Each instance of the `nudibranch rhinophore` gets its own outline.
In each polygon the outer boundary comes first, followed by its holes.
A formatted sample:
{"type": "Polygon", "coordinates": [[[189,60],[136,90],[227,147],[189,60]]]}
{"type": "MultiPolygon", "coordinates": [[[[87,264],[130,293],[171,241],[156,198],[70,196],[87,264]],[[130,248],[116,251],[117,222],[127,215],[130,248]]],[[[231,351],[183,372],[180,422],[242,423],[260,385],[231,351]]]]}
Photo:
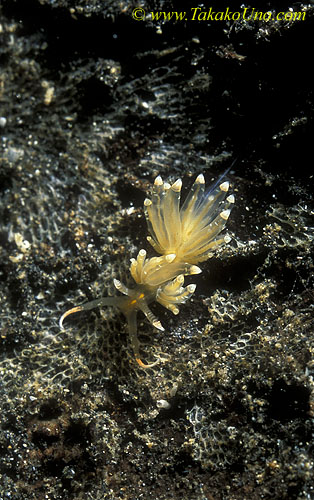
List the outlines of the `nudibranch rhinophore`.
{"type": "Polygon", "coordinates": [[[137,335],[137,312],[142,311],[152,325],[160,330],[165,330],[148,306],[156,300],[175,315],[179,313],[179,305],[185,303],[194,293],[196,285],[190,284],[184,287],[184,277],[200,273],[201,269],[196,264],[212,257],[215,249],[224,243],[228,243],[231,238],[227,235],[221,235],[235,201],[234,194],[229,195],[229,182],[225,180],[226,171],[212,187],[205,191],[205,180],[203,174],[198,175],[181,208],[180,203],[182,183],[180,178],[171,185],[158,176],[154,182],[151,199],[145,198],[144,208],[149,234],[147,240],[160,256],[148,258],[145,250],[141,248],[136,259],[131,259],[130,272],[136,284],[133,288],[129,288],[114,278],[114,286],[125,296],[101,298],[70,309],[61,316],[59,323],[62,329],[65,317],[76,312],[89,310],[99,306],[114,306],[120,308],[127,320],[130,339],[137,364],[146,369],[153,366],[159,361],[149,364],[143,363],[140,356],[140,347],[137,335]]]}

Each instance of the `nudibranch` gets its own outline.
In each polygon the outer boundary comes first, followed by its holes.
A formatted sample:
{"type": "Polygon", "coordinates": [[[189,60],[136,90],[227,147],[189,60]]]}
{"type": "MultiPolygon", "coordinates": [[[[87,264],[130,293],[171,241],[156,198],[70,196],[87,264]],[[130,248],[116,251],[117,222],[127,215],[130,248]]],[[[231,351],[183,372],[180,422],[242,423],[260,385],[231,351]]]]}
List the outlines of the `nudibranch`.
{"type": "Polygon", "coordinates": [[[127,320],[130,339],[136,361],[142,368],[153,367],[157,362],[146,364],[141,360],[139,341],[137,335],[137,312],[142,311],[151,324],[159,330],[165,330],[148,305],[156,301],[176,315],[179,311],[179,305],[185,303],[194,293],[196,285],[190,284],[184,287],[184,276],[198,274],[202,271],[196,264],[212,257],[215,249],[224,243],[228,243],[230,239],[229,235],[222,236],[221,232],[225,226],[235,201],[234,195],[229,195],[229,182],[224,179],[226,173],[209,189],[205,191],[205,180],[203,174],[198,175],[181,208],[180,203],[182,183],[180,178],[171,185],[158,176],[154,182],[151,199],[145,198],[144,208],[149,234],[147,240],[160,256],[148,258],[145,250],[141,248],[136,259],[131,259],[130,272],[136,284],[133,288],[129,288],[114,278],[114,286],[125,296],[100,298],[68,310],[61,317],[59,323],[62,329],[65,317],[76,312],[89,310],[101,306],[114,306],[122,311],[127,320]]]}

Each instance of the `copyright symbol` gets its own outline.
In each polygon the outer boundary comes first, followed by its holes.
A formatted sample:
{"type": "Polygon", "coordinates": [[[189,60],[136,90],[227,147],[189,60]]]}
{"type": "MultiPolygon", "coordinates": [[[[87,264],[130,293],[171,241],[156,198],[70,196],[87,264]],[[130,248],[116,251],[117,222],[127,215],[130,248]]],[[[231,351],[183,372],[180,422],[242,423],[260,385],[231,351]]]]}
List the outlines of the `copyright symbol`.
{"type": "Polygon", "coordinates": [[[134,20],[140,21],[141,20],[145,20],[145,10],[142,8],[135,8],[132,12],[132,16],[134,20]]]}

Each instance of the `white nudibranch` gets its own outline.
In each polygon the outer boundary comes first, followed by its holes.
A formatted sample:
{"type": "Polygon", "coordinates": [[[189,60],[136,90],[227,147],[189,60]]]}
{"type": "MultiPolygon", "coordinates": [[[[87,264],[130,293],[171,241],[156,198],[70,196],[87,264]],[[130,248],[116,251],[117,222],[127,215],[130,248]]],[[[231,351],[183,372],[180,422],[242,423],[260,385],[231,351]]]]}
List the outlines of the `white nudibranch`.
{"type": "Polygon", "coordinates": [[[201,269],[196,264],[206,260],[213,256],[213,251],[222,244],[230,242],[230,235],[221,236],[235,201],[234,195],[227,196],[229,189],[229,181],[220,182],[225,174],[210,188],[206,192],[204,176],[199,174],[181,207],[180,202],[182,183],[181,178],[171,185],[163,182],[160,176],[156,178],[153,186],[151,199],[145,198],[144,209],[150,235],[146,238],[160,257],[147,258],[146,250],[140,249],[136,259],[131,258],[130,273],[136,284],[134,288],[129,288],[114,278],[114,286],[125,296],[101,298],[73,308],[65,312],[61,317],[59,323],[61,328],[66,317],[75,312],[89,310],[99,306],[114,306],[120,308],[127,320],[130,339],[136,361],[142,368],[153,367],[159,361],[149,364],[143,363],[140,356],[140,346],[137,334],[137,312],[141,310],[152,325],[160,330],[165,330],[148,305],[156,301],[176,315],[179,311],[179,305],[185,303],[194,293],[196,285],[191,284],[184,287],[184,277],[200,273],[201,269]]]}

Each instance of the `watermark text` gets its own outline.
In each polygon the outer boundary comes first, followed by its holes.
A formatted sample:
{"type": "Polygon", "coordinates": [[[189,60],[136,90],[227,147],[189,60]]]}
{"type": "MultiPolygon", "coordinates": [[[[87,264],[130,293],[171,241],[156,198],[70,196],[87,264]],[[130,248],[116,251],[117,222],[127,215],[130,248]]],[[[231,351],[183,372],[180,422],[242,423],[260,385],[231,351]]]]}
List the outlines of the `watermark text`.
{"type": "Polygon", "coordinates": [[[267,11],[260,11],[253,8],[246,7],[238,11],[233,11],[228,7],[223,11],[217,11],[210,7],[206,9],[199,7],[194,7],[187,11],[152,11],[146,12],[144,8],[139,7],[133,9],[132,14],[133,19],[137,21],[144,21],[147,19],[158,22],[165,22],[170,21],[174,22],[187,21],[241,21],[262,21],[266,22],[273,21],[281,21],[292,22],[305,20],[306,16],[306,11],[296,11],[290,10],[281,12],[267,11]]]}

